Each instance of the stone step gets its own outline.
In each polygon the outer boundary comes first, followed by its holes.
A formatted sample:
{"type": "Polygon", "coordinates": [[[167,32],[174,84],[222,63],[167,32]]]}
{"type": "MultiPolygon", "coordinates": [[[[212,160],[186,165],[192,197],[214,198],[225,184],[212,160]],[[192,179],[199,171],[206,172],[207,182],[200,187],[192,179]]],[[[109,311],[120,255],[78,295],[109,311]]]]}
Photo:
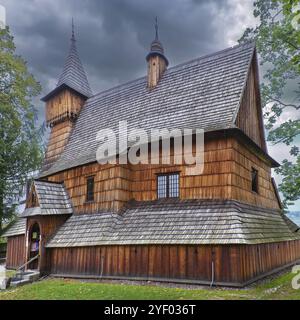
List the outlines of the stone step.
{"type": "Polygon", "coordinates": [[[27,270],[24,272],[20,272],[15,275],[11,280],[10,286],[14,287],[22,285],[36,281],[40,278],[40,272],[33,270],[27,270]]]}

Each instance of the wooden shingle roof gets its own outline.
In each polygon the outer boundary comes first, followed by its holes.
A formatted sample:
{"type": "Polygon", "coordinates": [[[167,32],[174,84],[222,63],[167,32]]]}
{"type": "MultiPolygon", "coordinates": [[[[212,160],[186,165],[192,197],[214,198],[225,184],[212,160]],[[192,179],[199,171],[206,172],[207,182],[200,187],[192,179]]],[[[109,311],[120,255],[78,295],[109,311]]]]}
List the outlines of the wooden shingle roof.
{"type": "Polygon", "coordinates": [[[34,216],[39,215],[55,215],[72,214],[73,212],[71,202],[67,193],[63,185],[61,184],[54,183],[42,181],[34,181],[34,185],[36,193],[38,199],[39,207],[28,208],[23,212],[22,217],[34,216]]]}
{"type": "Polygon", "coordinates": [[[149,132],[152,128],[203,129],[207,132],[232,128],[236,128],[234,122],[235,116],[238,111],[246,82],[251,61],[255,52],[255,47],[253,43],[244,44],[173,67],[165,72],[157,87],[152,90],[147,89],[147,78],[144,77],[128,83],[100,93],[87,100],[76,123],[68,143],[61,156],[51,168],[41,173],[42,177],[77,166],[96,161],[96,151],[100,144],[96,142],[97,132],[101,129],[109,128],[118,132],[119,121],[128,121],[128,131],[132,128],[143,128],[149,132]]]}
{"type": "Polygon", "coordinates": [[[44,97],[41,100],[46,101],[63,88],[67,87],[77,92],[83,96],[87,98],[92,97],[92,92],[85,72],[77,51],[76,42],[75,38],[73,33],[71,41],[69,52],[67,57],[65,63],[63,70],[59,78],[56,88],[44,97]]]}
{"type": "Polygon", "coordinates": [[[10,226],[8,230],[2,235],[0,236],[4,237],[8,237],[21,235],[25,234],[26,230],[26,219],[25,219],[18,217],[15,222],[14,222],[12,226],[10,226]]]}
{"type": "Polygon", "coordinates": [[[104,245],[173,244],[253,244],[286,241],[300,238],[300,234],[294,232],[286,222],[280,211],[272,210],[253,206],[230,200],[183,200],[172,199],[147,202],[132,202],[122,214],[108,213],[85,215],[74,215],[61,227],[53,238],[48,242],[47,247],[70,247],[104,245]]]}

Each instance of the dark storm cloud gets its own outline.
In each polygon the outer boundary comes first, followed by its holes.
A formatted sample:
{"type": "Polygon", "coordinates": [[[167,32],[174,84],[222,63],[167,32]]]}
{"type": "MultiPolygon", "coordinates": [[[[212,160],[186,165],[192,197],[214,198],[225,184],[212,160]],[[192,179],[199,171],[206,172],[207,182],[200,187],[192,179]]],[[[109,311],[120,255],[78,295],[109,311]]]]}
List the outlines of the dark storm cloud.
{"type": "Polygon", "coordinates": [[[89,1],[69,0],[62,1],[44,0],[32,1],[18,0],[2,0],[3,5],[7,7],[8,22],[16,39],[18,51],[27,60],[32,71],[43,86],[43,93],[47,93],[55,84],[61,71],[68,48],[71,29],[71,17],[74,16],[79,50],[82,61],[85,67],[94,92],[100,91],[113,85],[124,82],[145,74],[146,70],[145,56],[154,37],[154,16],[159,15],[160,37],[171,65],[173,65],[222,48],[226,45],[214,18],[222,10],[229,10],[228,1],[222,0],[209,1],[195,0],[154,0],[150,1],[132,0],[93,0],[89,1]]]}

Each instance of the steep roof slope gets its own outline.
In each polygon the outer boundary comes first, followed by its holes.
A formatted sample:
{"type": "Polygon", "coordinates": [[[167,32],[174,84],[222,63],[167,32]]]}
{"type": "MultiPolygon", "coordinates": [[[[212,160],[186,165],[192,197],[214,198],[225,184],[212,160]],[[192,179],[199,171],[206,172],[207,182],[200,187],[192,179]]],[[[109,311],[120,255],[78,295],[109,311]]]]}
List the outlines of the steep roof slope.
{"type": "Polygon", "coordinates": [[[88,99],[80,114],[70,138],[69,142],[59,160],[47,171],[43,172],[40,176],[46,176],[73,167],[96,161],[96,151],[99,144],[95,141],[98,130],[109,128],[118,132],[119,121],[128,121],[128,131],[132,128],[142,128],[148,131],[153,128],[202,129],[209,131],[231,128],[235,128],[234,117],[239,107],[250,66],[255,50],[253,42],[241,45],[176,66],[166,71],[157,87],[151,91],[147,89],[147,79],[144,77],[128,83],[100,93],[88,99]]]}
{"type": "Polygon", "coordinates": [[[158,244],[250,244],[267,243],[300,239],[300,235],[294,229],[289,227],[280,211],[258,207],[230,200],[187,200],[171,199],[146,202],[132,202],[122,215],[110,213],[104,213],[89,215],[74,215],[63,225],[49,242],[46,247],[70,247],[103,245],[158,244]]]}
{"type": "Polygon", "coordinates": [[[69,52],[67,56],[63,70],[59,78],[56,88],[48,94],[41,100],[46,101],[51,97],[57,92],[66,86],[74,90],[84,96],[88,98],[92,96],[92,92],[85,72],[77,50],[76,42],[75,38],[74,33],[72,33],[71,42],[69,52]]]}
{"type": "Polygon", "coordinates": [[[90,97],[92,94],[85,72],[78,54],[75,39],[71,38],[71,45],[69,53],[66,60],[62,74],[60,76],[57,86],[64,84],[68,85],[68,86],[82,94],[88,97],[90,97]]]}
{"type": "Polygon", "coordinates": [[[25,219],[18,217],[14,223],[13,224],[13,225],[8,228],[9,229],[0,236],[4,237],[9,237],[14,236],[21,235],[25,234],[26,230],[26,219],[25,219]]]}
{"type": "Polygon", "coordinates": [[[22,213],[22,217],[34,216],[39,215],[57,215],[72,214],[73,212],[71,202],[67,193],[63,185],[56,183],[41,181],[34,181],[34,185],[38,201],[39,207],[28,208],[22,213]]]}

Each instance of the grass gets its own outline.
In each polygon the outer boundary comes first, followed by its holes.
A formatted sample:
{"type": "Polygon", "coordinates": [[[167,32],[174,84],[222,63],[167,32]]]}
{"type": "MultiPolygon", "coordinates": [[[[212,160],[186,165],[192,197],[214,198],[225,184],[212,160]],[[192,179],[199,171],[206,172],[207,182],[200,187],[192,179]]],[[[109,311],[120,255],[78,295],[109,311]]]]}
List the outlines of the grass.
{"type": "Polygon", "coordinates": [[[300,300],[300,290],[294,290],[291,285],[292,278],[296,275],[287,273],[265,283],[245,289],[204,288],[196,289],[172,288],[164,286],[144,285],[135,285],[118,283],[92,282],[85,282],[76,280],[56,279],[51,279],[40,281],[20,287],[7,290],[0,293],[0,300],[92,300],[117,300],[121,299],[130,300],[223,300],[260,300],[264,299],[279,300],[285,299],[300,300]]]}

